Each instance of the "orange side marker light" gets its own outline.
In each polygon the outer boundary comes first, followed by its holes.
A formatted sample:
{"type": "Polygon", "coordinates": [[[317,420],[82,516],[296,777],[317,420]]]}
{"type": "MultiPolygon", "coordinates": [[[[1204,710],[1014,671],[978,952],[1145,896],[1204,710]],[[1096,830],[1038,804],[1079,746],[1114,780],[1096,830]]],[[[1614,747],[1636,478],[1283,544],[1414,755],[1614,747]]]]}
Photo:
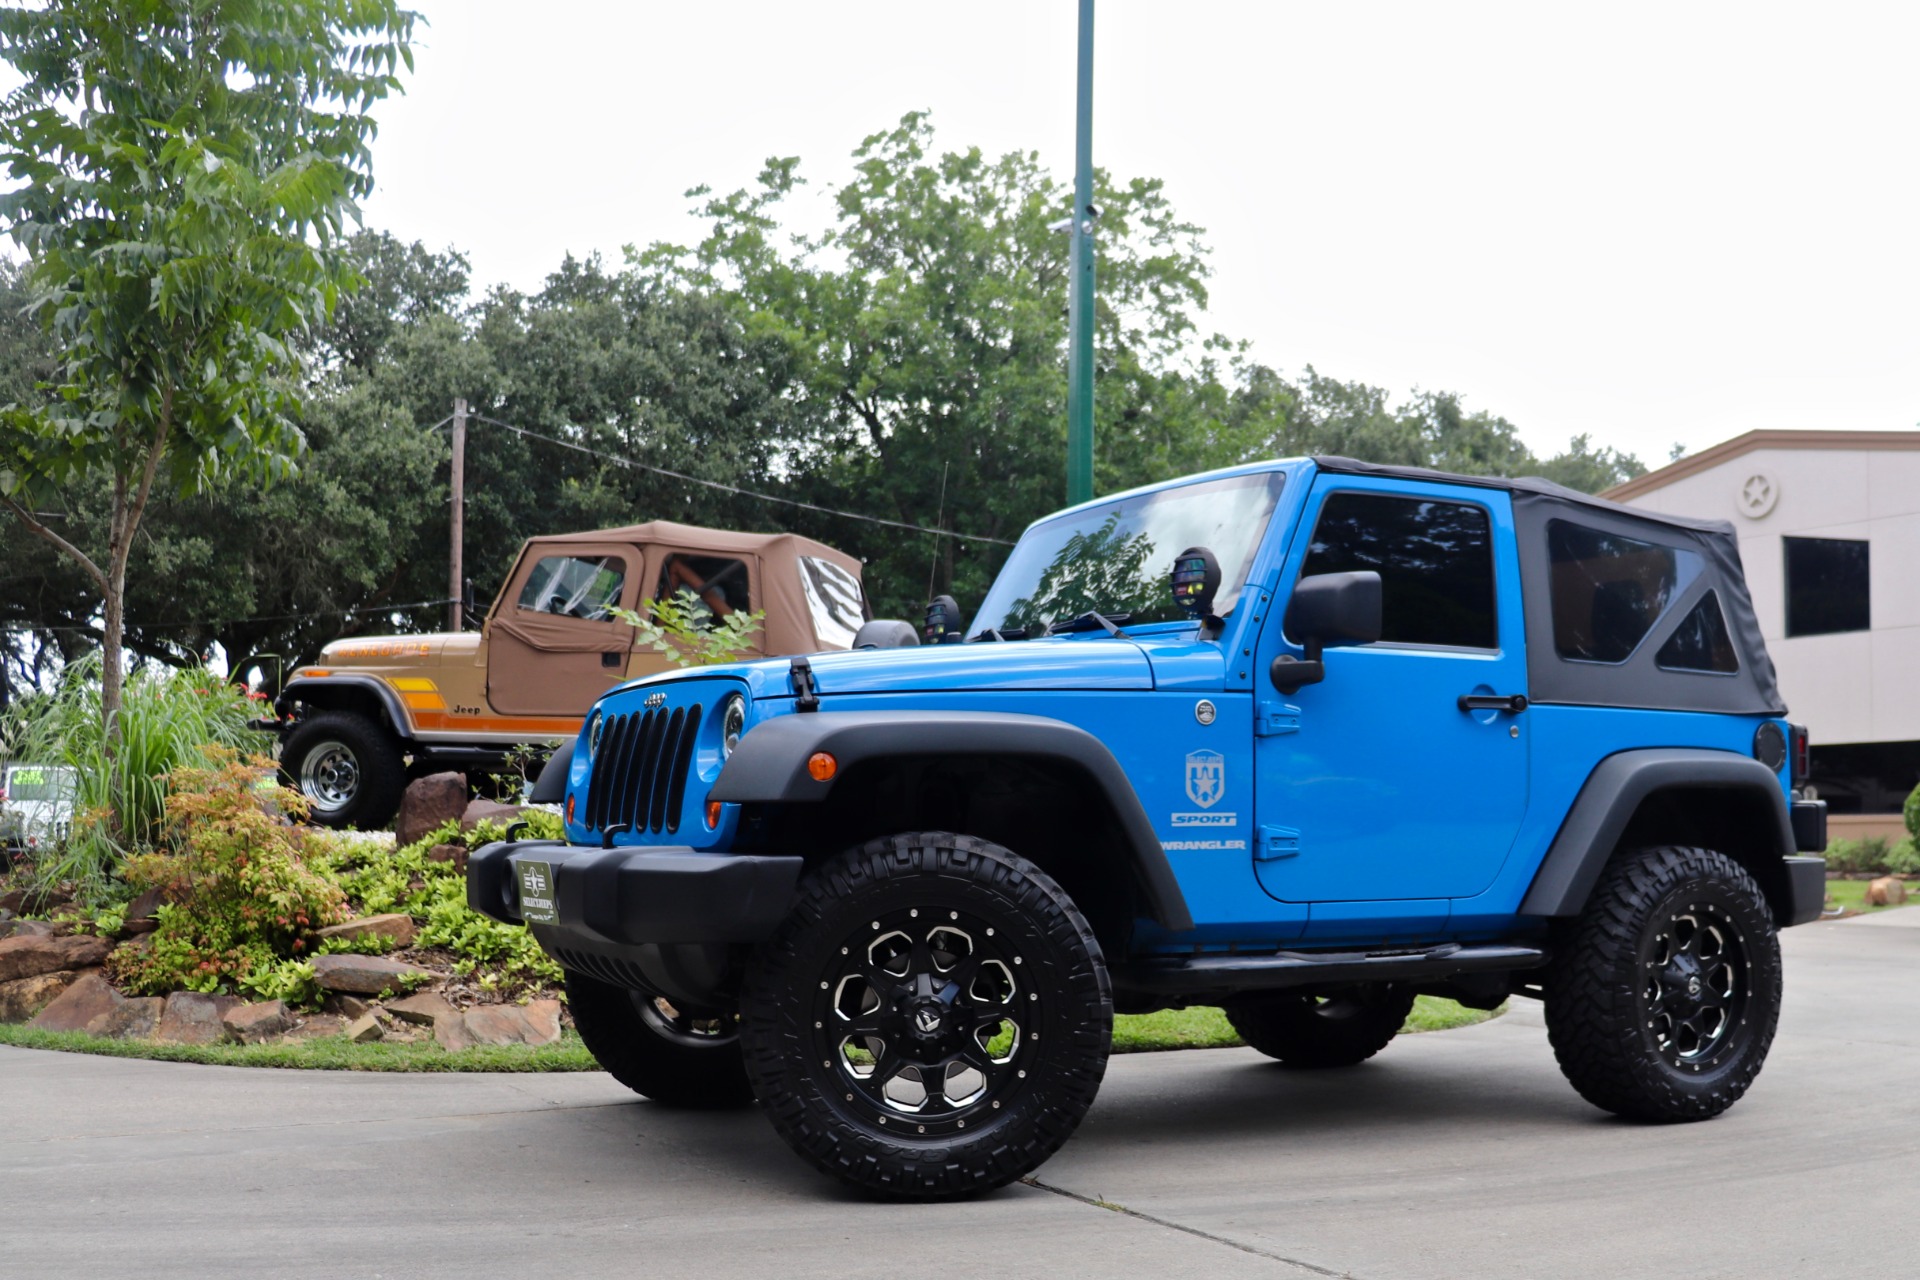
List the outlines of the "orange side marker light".
{"type": "Polygon", "coordinates": [[[721,817],[723,805],[718,801],[709,801],[705,807],[705,821],[708,829],[717,829],[721,817]]]}
{"type": "Polygon", "coordinates": [[[837,772],[837,761],[831,754],[824,752],[816,752],[809,757],[807,764],[808,772],[813,779],[824,782],[833,779],[837,772]]]}

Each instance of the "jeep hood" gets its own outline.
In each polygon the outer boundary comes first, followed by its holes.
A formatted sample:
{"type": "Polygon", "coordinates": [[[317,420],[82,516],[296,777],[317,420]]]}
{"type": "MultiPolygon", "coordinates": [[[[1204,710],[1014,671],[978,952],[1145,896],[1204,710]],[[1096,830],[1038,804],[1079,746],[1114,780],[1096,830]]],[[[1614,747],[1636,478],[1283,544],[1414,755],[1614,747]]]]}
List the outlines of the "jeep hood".
{"type": "MultiPolygon", "coordinates": [[[[1038,640],[808,654],[818,694],[825,700],[841,694],[900,692],[904,693],[979,690],[1151,690],[1154,686],[1153,672],[1144,653],[1134,642],[1106,637],[1063,636],[1038,640]]],[[[755,699],[791,697],[790,659],[777,659],[710,671],[744,676],[755,699]]]]}
{"type": "Polygon", "coordinates": [[[304,665],[340,668],[351,668],[357,666],[384,667],[428,664],[470,657],[476,652],[481,636],[477,633],[430,633],[404,636],[358,636],[332,641],[323,648],[318,659],[304,665]]]}

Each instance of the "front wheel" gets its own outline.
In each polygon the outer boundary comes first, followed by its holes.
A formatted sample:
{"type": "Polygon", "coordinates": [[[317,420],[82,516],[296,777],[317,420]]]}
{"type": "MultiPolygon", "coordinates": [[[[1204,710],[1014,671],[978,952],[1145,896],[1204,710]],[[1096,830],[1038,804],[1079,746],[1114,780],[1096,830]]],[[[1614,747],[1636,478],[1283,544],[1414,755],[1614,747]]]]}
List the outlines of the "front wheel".
{"type": "Polygon", "coordinates": [[[1548,973],[1545,1012],[1549,1038],[1564,1074],[1587,1101],[1624,1117],[1657,1122],[1696,1121],[1721,1114],[1744,1094],[1760,1071],[1774,1035],[1782,993],[1781,955],[1774,920],[1760,888],[1746,870],[1721,853],[1700,848],[1658,847],[1634,852],[1610,864],[1548,973]]]}
{"type": "Polygon", "coordinates": [[[743,1067],[736,1017],[724,1011],[682,1010],[662,999],[609,984],[569,969],[565,981],[569,1009],[584,1044],[604,1069],[625,1087],[666,1106],[706,1109],[737,1107],[750,1104],[754,1098],[743,1067]]]}
{"type": "Polygon", "coordinates": [[[741,1036],[753,1085],[781,1137],[815,1167],[870,1193],[898,1199],[947,1199],[1004,1185],[1034,1170],[1072,1134],[1096,1095],[1111,1045],[1112,997],[1104,960],[1087,921],[1059,886],[1033,863],[984,840],[943,833],[910,833],[870,842],[817,869],[803,884],[795,908],[774,937],[754,954],[743,990],[741,1036]]]}
{"type": "Polygon", "coordinates": [[[405,786],[405,769],[397,744],[376,724],[353,712],[332,711],[315,714],[301,721],[286,738],[281,755],[282,781],[306,797],[310,821],[327,827],[372,829],[386,826],[397,812],[405,786]]]}
{"type": "Polygon", "coordinates": [[[1245,995],[1229,1001],[1223,1009],[1232,1027],[1249,1046],[1289,1067],[1315,1069],[1354,1066],[1374,1056],[1399,1032],[1413,1006],[1415,994],[1411,987],[1382,984],[1362,984],[1336,994],[1320,996],[1280,992],[1245,995]]]}

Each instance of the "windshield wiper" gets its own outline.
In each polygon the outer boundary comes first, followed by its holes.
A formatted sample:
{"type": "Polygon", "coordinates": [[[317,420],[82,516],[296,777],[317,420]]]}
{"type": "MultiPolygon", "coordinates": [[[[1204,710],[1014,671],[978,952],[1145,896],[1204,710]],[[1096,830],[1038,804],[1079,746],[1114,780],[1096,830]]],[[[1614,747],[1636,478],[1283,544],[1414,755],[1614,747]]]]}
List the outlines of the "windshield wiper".
{"type": "Polygon", "coordinates": [[[1093,611],[1089,611],[1069,621],[1050,624],[1047,634],[1059,634],[1104,629],[1111,637],[1128,638],[1118,625],[1131,621],[1131,613],[1119,613],[1108,615],[1093,611]]]}
{"type": "Polygon", "coordinates": [[[971,637],[967,643],[1023,640],[1027,638],[1029,633],[1026,628],[1012,628],[1004,631],[989,627],[971,637]]]}

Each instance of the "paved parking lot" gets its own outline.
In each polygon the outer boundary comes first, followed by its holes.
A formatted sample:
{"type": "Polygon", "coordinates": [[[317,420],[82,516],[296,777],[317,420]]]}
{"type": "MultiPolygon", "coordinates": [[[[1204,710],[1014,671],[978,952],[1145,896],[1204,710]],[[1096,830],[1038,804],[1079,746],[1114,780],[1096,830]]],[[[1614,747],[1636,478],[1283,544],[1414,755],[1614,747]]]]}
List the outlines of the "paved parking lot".
{"type": "Polygon", "coordinates": [[[655,1109],[600,1076],[405,1076],[278,1072],[126,1061],[0,1048],[0,1274],[23,1276],[476,1277],[513,1276],[1050,1277],[1131,1275],[1428,1277],[1915,1276],[1920,1266],[1909,1217],[1920,1187],[1920,908],[1788,932],[1787,1008],[1770,1063],[1750,1096],[1717,1122],[1662,1129],[1618,1122],[1583,1104],[1556,1072],[1534,1004],[1481,1027],[1399,1040],[1371,1065],[1327,1076],[1285,1073],[1246,1049],[1118,1057],[1081,1133],[1027,1185],[958,1206],[883,1207],[854,1199],[800,1165],[756,1114],[694,1115],[655,1109]]]}

